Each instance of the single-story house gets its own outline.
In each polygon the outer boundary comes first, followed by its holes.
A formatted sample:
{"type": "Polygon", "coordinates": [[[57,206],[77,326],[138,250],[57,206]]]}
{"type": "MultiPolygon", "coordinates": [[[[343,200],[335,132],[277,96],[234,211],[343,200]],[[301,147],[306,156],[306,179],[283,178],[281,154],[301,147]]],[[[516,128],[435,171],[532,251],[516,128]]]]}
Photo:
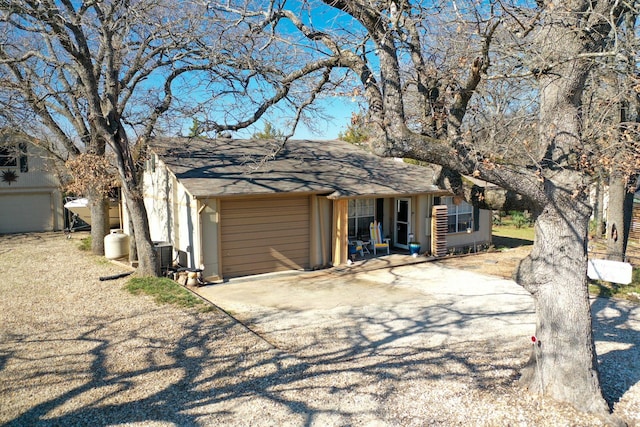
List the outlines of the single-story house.
{"type": "Polygon", "coordinates": [[[170,244],[182,265],[203,269],[205,278],[210,281],[276,271],[319,268],[346,263],[349,255],[348,246],[352,240],[369,240],[370,224],[375,221],[381,224],[384,237],[390,239],[391,250],[407,250],[411,239],[420,243],[422,253],[449,248],[486,244],[491,240],[491,211],[475,209],[432,183],[433,175],[430,169],[390,159],[381,158],[343,141],[290,140],[283,146],[273,141],[253,140],[182,138],[154,138],[150,144],[150,155],[144,177],[144,198],[149,217],[152,239],[163,246],[170,244]],[[434,206],[447,215],[432,222],[434,206]]]}
{"type": "Polygon", "coordinates": [[[26,136],[13,132],[1,131],[0,136],[0,234],[11,233],[51,231],[58,231],[63,229],[64,225],[62,198],[59,181],[53,170],[51,162],[47,161],[45,154],[41,148],[31,142],[26,136]]]}

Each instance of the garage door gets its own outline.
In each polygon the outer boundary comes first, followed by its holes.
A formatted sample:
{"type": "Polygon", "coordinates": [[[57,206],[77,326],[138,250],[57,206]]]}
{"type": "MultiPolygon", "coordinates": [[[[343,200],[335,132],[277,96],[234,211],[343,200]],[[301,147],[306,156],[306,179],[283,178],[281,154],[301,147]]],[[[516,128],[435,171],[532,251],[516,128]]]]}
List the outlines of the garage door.
{"type": "Polygon", "coordinates": [[[309,268],[309,200],[306,196],[297,198],[279,198],[236,200],[224,200],[221,205],[221,231],[222,273],[225,278],[264,273],[309,268]]]}
{"type": "Polygon", "coordinates": [[[29,193],[27,194],[20,194],[0,195],[0,233],[13,233],[39,231],[49,231],[53,230],[53,213],[51,199],[51,193],[29,193]]]}

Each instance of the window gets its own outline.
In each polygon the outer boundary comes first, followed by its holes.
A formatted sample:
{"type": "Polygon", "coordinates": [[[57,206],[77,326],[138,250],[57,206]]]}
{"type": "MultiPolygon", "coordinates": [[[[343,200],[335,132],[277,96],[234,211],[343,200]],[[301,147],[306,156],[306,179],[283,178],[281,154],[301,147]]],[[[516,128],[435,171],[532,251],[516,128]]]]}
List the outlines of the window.
{"type": "Polygon", "coordinates": [[[350,238],[365,240],[369,238],[370,231],[369,227],[370,223],[374,222],[375,206],[375,199],[354,199],[348,201],[348,233],[350,238]]]}
{"type": "Polygon", "coordinates": [[[448,233],[456,233],[467,232],[468,227],[469,228],[473,229],[473,206],[462,200],[459,204],[455,204],[453,197],[444,197],[443,200],[447,206],[448,224],[448,233]]]}
{"type": "Polygon", "coordinates": [[[13,167],[17,166],[17,159],[14,150],[4,147],[0,147],[0,167],[13,167]]]}
{"type": "Polygon", "coordinates": [[[26,153],[27,151],[26,144],[22,143],[15,147],[0,147],[0,167],[20,167],[20,172],[28,172],[28,166],[26,153]]]}

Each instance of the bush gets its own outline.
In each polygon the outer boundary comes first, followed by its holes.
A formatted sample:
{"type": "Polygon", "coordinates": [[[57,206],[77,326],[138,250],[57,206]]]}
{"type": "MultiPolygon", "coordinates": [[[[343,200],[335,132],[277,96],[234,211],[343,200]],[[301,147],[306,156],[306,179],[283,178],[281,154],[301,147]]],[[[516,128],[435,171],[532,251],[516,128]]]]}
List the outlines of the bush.
{"type": "Polygon", "coordinates": [[[513,225],[515,225],[517,229],[518,228],[522,228],[529,225],[530,221],[524,213],[519,211],[511,211],[510,214],[513,225]]]}

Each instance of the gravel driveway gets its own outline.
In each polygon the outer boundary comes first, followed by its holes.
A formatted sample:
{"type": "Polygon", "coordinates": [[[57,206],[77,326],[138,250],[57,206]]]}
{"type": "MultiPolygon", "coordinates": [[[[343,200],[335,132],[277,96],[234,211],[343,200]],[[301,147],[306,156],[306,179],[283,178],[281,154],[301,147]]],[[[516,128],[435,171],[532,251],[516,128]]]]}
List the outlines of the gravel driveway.
{"type": "MultiPolygon", "coordinates": [[[[120,273],[124,268],[76,250],[81,233],[68,240],[60,233],[0,236],[0,424],[17,426],[84,425],[179,426],[278,426],[571,425],[604,425],[604,420],[574,412],[570,407],[524,393],[515,384],[518,367],[527,359],[533,318],[530,299],[514,282],[443,267],[432,263],[347,274],[320,272],[233,282],[199,291],[234,317],[217,310],[204,313],[155,304],[150,298],[131,295],[121,289],[126,280],[99,281],[97,277],[120,273]]],[[[598,299],[593,302],[604,389],[615,405],[615,414],[632,425],[640,423],[640,312],[638,306],[598,299]]]]}

